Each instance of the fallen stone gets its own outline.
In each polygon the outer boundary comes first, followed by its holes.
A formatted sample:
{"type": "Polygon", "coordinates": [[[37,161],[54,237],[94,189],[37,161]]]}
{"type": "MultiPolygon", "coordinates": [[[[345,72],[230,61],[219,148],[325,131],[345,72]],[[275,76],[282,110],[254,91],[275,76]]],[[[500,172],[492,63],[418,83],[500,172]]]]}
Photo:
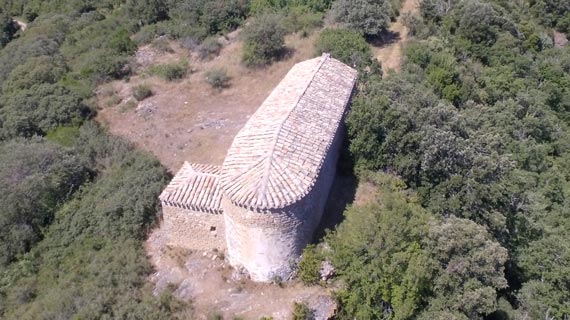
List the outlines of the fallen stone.
{"type": "Polygon", "coordinates": [[[327,260],[326,260],[322,262],[319,270],[319,274],[322,281],[326,281],[333,277],[335,273],[335,269],[331,262],[327,260]]]}
{"type": "Polygon", "coordinates": [[[316,301],[311,305],[311,309],[313,309],[313,315],[315,320],[326,320],[333,319],[336,314],[337,308],[337,303],[333,298],[329,296],[322,295],[317,297],[316,301]]]}

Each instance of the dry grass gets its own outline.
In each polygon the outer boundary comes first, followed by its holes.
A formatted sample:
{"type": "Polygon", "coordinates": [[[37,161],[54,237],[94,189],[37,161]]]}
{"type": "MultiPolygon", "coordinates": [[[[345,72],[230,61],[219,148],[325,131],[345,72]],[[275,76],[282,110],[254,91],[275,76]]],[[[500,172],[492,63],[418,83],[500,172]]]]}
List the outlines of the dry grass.
{"type": "Polygon", "coordinates": [[[198,56],[193,56],[176,42],[169,43],[173,52],[158,52],[149,46],[143,47],[136,56],[140,66],[138,73],[127,81],[116,81],[106,84],[99,91],[98,100],[100,108],[97,120],[109,128],[112,133],[126,138],[144,149],[153,153],[166,166],[174,173],[186,161],[214,164],[221,164],[235,135],[294,64],[312,57],[314,53],[313,42],[319,33],[315,32],[311,37],[303,38],[296,35],[288,36],[285,43],[293,51],[289,57],[264,69],[254,70],[245,68],[241,63],[241,42],[233,41],[223,48],[219,56],[209,61],[201,61],[198,56]],[[182,80],[175,82],[168,82],[156,77],[145,75],[144,70],[151,66],[181,60],[188,60],[192,73],[182,80]],[[130,97],[132,88],[143,83],[149,84],[153,91],[153,96],[145,99],[145,103],[157,106],[150,112],[141,113],[141,107],[125,111],[121,107],[130,97]],[[205,81],[205,72],[212,69],[225,69],[232,80],[232,86],[222,91],[213,88],[205,81]],[[105,92],[112,92],[116,95],[111,100],[105,92]],[[119,100],[118,107],[108,107],[119,100]]]}

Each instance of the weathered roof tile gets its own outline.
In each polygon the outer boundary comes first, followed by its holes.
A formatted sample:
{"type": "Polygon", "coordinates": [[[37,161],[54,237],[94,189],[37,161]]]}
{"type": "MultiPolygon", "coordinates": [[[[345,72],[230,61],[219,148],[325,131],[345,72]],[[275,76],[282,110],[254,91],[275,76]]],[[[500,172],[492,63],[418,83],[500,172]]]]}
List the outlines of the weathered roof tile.
{"type": "Polygon", "coordinates": [[[185,162],[182,167],[162,193],[159,198],[164,205],[190,209],[203,212],[218,213],[222,213],[221,204],[221,196],[220,177],[221,167],[201,164],[192,164],[185,162]]]}
{"type": "Polygon", "coordinates": [[[301,199],[310,191],[318,175],[344,114],[354,86],[357,74],[355,70],[326,55],[321,57],[302,62],[294,66],[237,135],[222,166],[221,185],[225,193],[234,204],[257,209],[281,208],[301,199]]]}

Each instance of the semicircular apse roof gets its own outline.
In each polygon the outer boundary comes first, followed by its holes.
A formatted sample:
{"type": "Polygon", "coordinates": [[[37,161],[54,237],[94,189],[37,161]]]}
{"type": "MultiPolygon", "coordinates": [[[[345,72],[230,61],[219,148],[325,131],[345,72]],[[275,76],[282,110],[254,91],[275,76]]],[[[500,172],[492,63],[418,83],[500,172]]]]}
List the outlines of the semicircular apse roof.
{"type": "Polygon", "coordinates": [[[228,198],[237,206],[256,209],[273,209],[282,208],[297,202],[310,192],[318,176],[347,108],[357,77],[357,71],[326,54],[322,56],[296,64],[272,92],[237,135],[232,143],[222,167],[221,180],[222,189],[228,198]]]}

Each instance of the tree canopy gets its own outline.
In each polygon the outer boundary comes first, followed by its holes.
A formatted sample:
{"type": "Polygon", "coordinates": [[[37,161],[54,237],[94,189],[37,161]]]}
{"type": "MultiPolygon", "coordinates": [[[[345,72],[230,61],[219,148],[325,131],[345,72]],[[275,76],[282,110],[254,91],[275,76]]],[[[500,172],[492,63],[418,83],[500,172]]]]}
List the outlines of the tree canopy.
{"type": "MultiPolygon", "coordinates": [[[[339,294],[342,318],[391,319],[406,318],[429,319],[503,319],[536,318],[563,319],[569,317],[568,236],[568,203],[570,188],[569,68],[570,47],[554,48],[553,31],[565,32],[566,4],[544,1],[513,2],[488,0],[468,1],[422,0],[419,4],[419,12],[404,19],[414,38],[405,47],[402,71],[383,78],[369,76],[363,72],[346,121],[351,153],[358,178],[375,184],[379,194],[370,205],[350,207],[346,212],[346,219],[323,241],[332,248],[315,253],[331,260],[338,269],[338,276],[346,286],[339,294]]],[[[324,42],[344,60],[360,51],[360,41],[348,46],[340,35],[338,40],[324,42]]],[[[323,39],[346,32],[338,29],[323,31],[323,39]]],[[[367,24],[355,25],[353,33],[367,34],[367,24]]],[[[333,8],[344,2],[336,1],[333,8]]],[[[361,15],[360,22],[368,21],[361,15]]]]}

